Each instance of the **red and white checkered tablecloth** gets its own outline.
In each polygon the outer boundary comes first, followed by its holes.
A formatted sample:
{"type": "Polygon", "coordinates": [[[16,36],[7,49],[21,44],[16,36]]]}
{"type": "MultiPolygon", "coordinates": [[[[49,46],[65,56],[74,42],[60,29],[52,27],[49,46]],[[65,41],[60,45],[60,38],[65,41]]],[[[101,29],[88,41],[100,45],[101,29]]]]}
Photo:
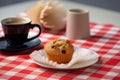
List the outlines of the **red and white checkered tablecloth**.
{"type": "MultiPolygon", "coordinates": [[[[21,53],[17,52],[13,54],[13,53],[0,52],[0,80],[22,80],[20,79],[27,80],[67,80],[89,80],[120,80],[120,29],[114,26],[115,25],[106,24],[102,24],[104,25],[94,23],[90,23],[91,31],[91,38],[87,40],[71,40],[71,42],[80,46],[81,47],[87,48],[96,51],[100,56],[100,58],[98,62],[93,65],[81,69],[71,70],[55,70],[44,68],[36,64],[30,59],[29,55],[33,50],[40,49],[40,47],[39,46],[29,50],[21,53]]],[[[56,38],[66,38],[65,35],[65,30],[61,30],[60,32],[53,34],[49,34],[51,33],[43,31],[39,38],[42,42],[43,45],[47,42],[52,40],[56,38]]],[[[0,36],[3,36],[3,33],[1,29],[0,30],[0,36]]],[[[35,30],[31,32],[36,32],[35,30]]]]}

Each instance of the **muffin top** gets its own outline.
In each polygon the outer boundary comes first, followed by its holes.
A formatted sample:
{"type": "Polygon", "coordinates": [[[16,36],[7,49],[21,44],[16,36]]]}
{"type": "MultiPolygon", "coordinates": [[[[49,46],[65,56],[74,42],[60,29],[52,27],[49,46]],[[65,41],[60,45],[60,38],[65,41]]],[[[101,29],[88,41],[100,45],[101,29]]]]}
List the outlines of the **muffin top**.
{"type": "Polygon", "coordinates": [[[49,42],[45,45],[44,50],[50,54],[67,54],[71,52],[74,52],[74,50],[73,46],[70,42],[69,40],[60,39],[56,39],[54,40],[49,42]]]}

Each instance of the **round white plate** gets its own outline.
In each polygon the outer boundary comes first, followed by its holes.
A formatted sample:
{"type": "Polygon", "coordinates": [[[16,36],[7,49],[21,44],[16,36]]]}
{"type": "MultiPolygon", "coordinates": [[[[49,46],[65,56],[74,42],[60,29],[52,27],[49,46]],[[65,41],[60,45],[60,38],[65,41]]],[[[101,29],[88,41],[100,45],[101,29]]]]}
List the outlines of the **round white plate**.
{"type": "Polygon", "coordinates": [[[65,69],[63,70],[77,69],[87,67],[96,63],[98,60],[99,55],[95,52],[91,50],[85,48],[81,48],[78,46],[74,45],[75,50],[74,54],[78,54],[80,57],[79,59],[81,60],[77,62],[68,67],[63,67],[69,64],[58,64],[55,62],[50,61],[48,60],[46,54],[45,56],[45,51],[43,49],[38,51],[35,51],[30,54],[31,59],[37,64],[41,66],[46,68],[57,69],[65,69]],[[80,52],[76,53],[78,49],[78,51],[80,52]],[[81,58],[82,56],[82,60],[81,58]],[[46,61],[47,60],[49,61],[46,61]]]}

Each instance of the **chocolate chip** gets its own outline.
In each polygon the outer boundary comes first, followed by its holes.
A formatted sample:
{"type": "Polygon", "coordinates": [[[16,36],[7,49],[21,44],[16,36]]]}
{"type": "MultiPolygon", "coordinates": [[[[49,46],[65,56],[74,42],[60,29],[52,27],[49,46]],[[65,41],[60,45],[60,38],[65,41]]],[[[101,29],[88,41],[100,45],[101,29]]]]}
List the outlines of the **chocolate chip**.
{"type": "Polygon", "coordinates": [[[63,55],[64,54],[67,52],[64,50],[61,51],[63,55]]]}
{"type": "Polygon", "coordinates": [[[56,47],[52,45],[51,48],[55,48],[56,47]]]}

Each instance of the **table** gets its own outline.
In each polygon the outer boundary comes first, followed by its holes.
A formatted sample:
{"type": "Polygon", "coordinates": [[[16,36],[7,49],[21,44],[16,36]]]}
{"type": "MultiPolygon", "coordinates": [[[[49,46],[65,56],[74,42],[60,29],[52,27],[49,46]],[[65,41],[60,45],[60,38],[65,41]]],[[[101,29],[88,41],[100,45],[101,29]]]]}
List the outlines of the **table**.
{"type": "MultiPolygon", "coordinates": [[[[92,65],[81,69],[71,70],[56,70],[45,68],[42,67],[36,64],[30,59],[29,55],[30,55],[32,51],[41,49],[41,45],[36,47],[22,52],[8,53],[4,52],[0,52],[0,79],[2,80],[6,79],[13,80],[22,80],[20,79],[27,80],[68,80],[108,80],[112,79],[115,80],[119,80],[120,78],[120,37],[120,29],[111,24],[100,24],[96,22],[90,22],[90,24],[91,38],[90,38],[86,40],[69,40],[74,44],[76,44],[80,46],[81,47],[87,48],[93,50],[99,54],[100,56],[99,61],[96,63],[92,65]]],[[[66,38],[65,33],[65,29],[53,34],[50,34],[49,31],[43,31],[39,38],[42,42],[41,44],[43,45],[47,42],[57,38],[62,38],[62,39],[66,38]]],[[[0,30],[0,37],[4,35],[3,34],[1,27],[0,30]]],[[[36,29],[31,32],[36,33],[36,29]]]]}
{"type": "MultiPolygon", "coordinates": [[[[120,78],[120,38],[120,29],[108,24],[101,25],[94,23],[90,23],[91,29],[91,38],[87,40],[71,40],[71,42],[80,46],[81,47],[87,48],[95,51],[96,52],[100,55],[100,58],[98,62],[93,65],[90,66],[85,68],[74,70],[62,70],[64,71],[58,70],[53,70],[45,68],[43,68],[40,66],[39,66],[32,61],[29,56],[30,53],[35,50],[39,50],[40,48],[41,47],[37,47],[33,49],[23,52],[21,54],[17,52],[14,54],[10,53],[6,53],[0,52],[0,78],[3,79],[15,80],[20,79],[24,79],[49,80],[58,80],[56,79],[65,80],[72,80],[89,79],[87,80],[102,79],[100,80],[108,79],[119,80],[120,78]]],[[[47,42],[57,38],[67,38],[64,36],[65,30],[63,30],[59,32],[54,34],[50,34],[49,32],[42,32],[42,33],[39,38],[41,39],[43,45],[47,42]]],[[[0,34],[2,37],[2,30],[0,30],[0,34]]],[[[35,32],[34,30],[33,32],[35,32]]]]}

